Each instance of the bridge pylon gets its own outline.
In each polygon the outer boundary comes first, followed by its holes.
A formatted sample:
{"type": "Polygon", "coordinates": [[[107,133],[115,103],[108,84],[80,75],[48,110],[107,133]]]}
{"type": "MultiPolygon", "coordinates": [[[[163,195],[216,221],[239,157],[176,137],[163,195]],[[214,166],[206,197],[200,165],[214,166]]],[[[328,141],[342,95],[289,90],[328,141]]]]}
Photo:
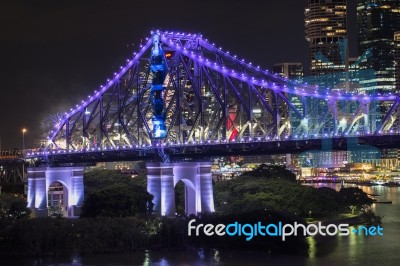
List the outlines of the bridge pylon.
{"type": "Polygon", "coordinates": [[[214,204],[212,180],[211,169],[211,163],[201,162],[180,162],[178,163],[149,163],[146,165],[148,172],[148,179],[147,186],[148,192],[154,196],[153,202],[154,206],[153,210],[157,213],[166,216],[171,216],[175,215],[175,197],[174,188],[179,181],[183,181],[185,185],[185,213],[190,214],[207,213],[214,212],[214,204]]]}
{"type": "Polygon", "coordinates": [[[84,198],[83,167],[56,167],[52,168],[48,167],[30,167],[28,170],[28,206],[32,211],[33,217],[45,217],[53,215],[68,217],[79,217],[84,198]]]}

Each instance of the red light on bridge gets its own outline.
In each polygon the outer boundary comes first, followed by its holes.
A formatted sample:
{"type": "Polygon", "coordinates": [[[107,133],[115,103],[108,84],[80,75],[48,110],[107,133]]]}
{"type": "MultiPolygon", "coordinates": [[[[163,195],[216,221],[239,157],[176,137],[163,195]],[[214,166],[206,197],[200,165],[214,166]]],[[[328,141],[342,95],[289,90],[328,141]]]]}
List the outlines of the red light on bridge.
{"type": "Polygon", "coordinates": [[[169,60],[172,59],[173,53],[172,52],[168,52],[166,53],[165,54],[165,58],[169,60]]]}

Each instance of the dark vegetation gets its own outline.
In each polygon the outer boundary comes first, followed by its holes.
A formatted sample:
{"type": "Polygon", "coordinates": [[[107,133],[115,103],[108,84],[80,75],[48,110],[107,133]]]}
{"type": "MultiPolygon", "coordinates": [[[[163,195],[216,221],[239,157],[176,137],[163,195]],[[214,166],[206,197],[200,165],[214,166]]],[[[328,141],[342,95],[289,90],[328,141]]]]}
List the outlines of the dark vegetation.
{"type": "MultiPolygon", "coordinates": [[[[255,236],[249,241],[245,241],[246,237],[242,235],[240,236],[237,235],[232,237],[228,236],[206,236],[201,233],[199,237],[195,236],[189,237],[188,241],[191,245],[203,247],[211,247],[221,249],[243,249],[260,250],[275,254],[280,253],[303,255],[306,255],[308,251],[308,246],[305,237],[302,235],[289,237],[284,241],[278,236],[255,236]]],[[[273,211],[267,210],[255,209],[250,211],[228,214],[217,214],[205,215],[196,219],[198,224],[211,224],[215,225],[219,224],[223,224],[227,225],[236,222],[242,225],[247,224],[253,225],[259,222],[264,225],[269,224],[273,224],[278,225],[280,221],[283,224],[294,224],[294,222],[306,224],[305,220],[300,217],[284,211],[273,211]]]]}
{"type": "Polygon", "coordinates": [[[360,189],[355,187],[347,188],[343,188],[338,192],[335,190],[327,187],[317,188],[302,185],[296,182],[294,174],[280,166],[271,166],[261,165],[260,167],[237,178],[232,180],[221,182],[217,182],[214,187],[215,202],[217,210],[224,213],[236,213],[245,212],[257,209],[264,209],[278,211],[283,210],[302,217],[306,217],[323,218],[337,215],[339,213],[350,212],[354,213],[368,209],[373,201],[360,189]]]}
{"type": "Polygon", "coordinates": [[[11,183],[1,182],[0,185],[2,194],[3,193],[7,193],[20,194],[22,195],[24,192],[24,184],[22,183],[11,183]]]}
{"type": "Polygon", "coordinates": [[[146,176],[144,173],[134,178],[129,175],[125,175],[115,171],[107,170],[96,170],[85,173],[84,183],[85,189],[85,198],[81,216],[94,218],[98,216],[115,217],[125,217],[134,216],[140,213],[146,213],[152,210],[152,202],[153,196],[147,192],[146,183],[146,176]]]}
{"type": "Polygon", "coordinates": [[[334,189],[306,187],[297,183],[293,174],[282,167],[264,165],[233,180],[217,182],[214,186],[215,203],[217,212],[213,214],[201,214],[197,216],[184,216],[184,184],[177,183],[176,192],[177,217],[172,218],[160,217],[152,214],[152,196],[146,190],[146,172],[142,171],[139,176],[134,177],[114,171],[98,170],[85,172],[85,200],[81,219],[48,218],[44,219],[29,219],[29,212],[26,208],[26,199],[9,193],[0,195],[0,256],[23,256],[64,255],[76,252],[83,254],[131,251],[139,249],[204,247],[219,248],[244,248],[259,249],[274,253],[291,253],[304,254],[308,251],[304,236],[290,237],[284,242],[278,237],[256,237],[250,241],[245,241],[245,236],[227,237],[188,236],[187,226],[190,219],[196,219],[196,223],[225,224],[236,222],[253,224],[258,222],[273,223],[280,221],[284,223],[305,223],[305,218],[331,218],[342,212],[353,213],[368,210],[372,202],[359,188],[346,188],[337,193],[334,189]]]}
{"type": "Polygon", "coordinates": [[[0,196],[0,226],[2,227],[10,223],[13,223],[21,220],[25,220],[29,218],[31,212],[26,206],[26,199],[19,194],[6,193],[2,193],[0,196]]]}

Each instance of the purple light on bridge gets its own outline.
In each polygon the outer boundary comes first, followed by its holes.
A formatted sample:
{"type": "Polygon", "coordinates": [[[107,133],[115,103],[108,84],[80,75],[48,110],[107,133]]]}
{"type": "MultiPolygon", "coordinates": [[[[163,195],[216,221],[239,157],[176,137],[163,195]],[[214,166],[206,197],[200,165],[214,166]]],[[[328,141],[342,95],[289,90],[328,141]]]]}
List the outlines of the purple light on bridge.
{"type": "MultiPolygon", "coordinates": [[[[279,83],[287,81],[287,78],[282,78],[276,75],[270,75],[268,70],[262,71],[259,70],[259,65],[257,68],[253,67],[250,61],[246,67],[256,70],[258,74],[264,75],[268,75],[267,79],[273,76],[274,80],[278,80],[278,85],[274,82],[271,89],[275,91],[282,91],[297,95],[311,96],[324,99],[326,96],[321,95],[315,90],[315,86],[311,86],[300,84],[302,88],[303,92],[301,93],[296,92],[297,88],[290,89],[285,85],[283,86],[279,83]]],[[[90,104],[99,97],[113,85],[127,70],[125,69],[119,73],[115,72],[113,74],[118,76],[112,80],[108,79],[109,83],[105,87],[101,86],[101,94],[95,91],[96,95],[92,97],[88,96],[90,100],[86,102],[82,101],[84,103],[75,110],[71,109],[71,113],[65,113],[67,116],[59,126],[55,125],[55,127],[59,129],[49,136],[52,141],[58,133],[59,130],[64,126],[66,121],[79,112],[85,107],[90,104]]],[[[237,79],[237,75],[233,69],[231,70],[222,65],[221,67],[215,62],[210,62],[206,58],[207,64],[214,63],[215,68],[212,69],[225,75],[233,77],[237,79]]],[[[168,32],[164,32],[162,36],[164,43],[168,45],[168,41],[177,47],[172,49],[182,50],[179,44],[174,42],[165,36],[171,37],[187,36],[183,33],[168,35],[168,32]]],[[[335,100],[353,100],[353,101],[362,97],[353,95],[349,96],[345,94],[331,95],[327,92],[329,98],[335,100]]],[[[240,80],[256,86],[266,86],[264,79],[256,79],[253,75],[249,81],[247,77],[243,76],[240,80]]],[[[130,68],[133,64],[148,48],[149,43],[152,44],[150,39],[149,42],[140,50],[139,54],[135,53],[135,59],[130,61],[128,60],[129,64],[126,66],[130,68]]],[[[372,101],[376,100],[380,101],[385,100],[395,100],[397,96],[381,96],[380,93],[378,97],[366,98],[372,101]]],[[[204,58],[196,52],[190,51],[193,56],[193,60],[199,62],[203,65],[204,58]]],[[[235,60],[236,56],[230,56],[228,51],[223,54],[235,60]]],[[[208,45],[207,41],[202,40],[201,43],[208,45]]],[[[187,53],[184,49],[184,54],[187,53]]],[[[245,62],[243,58],[242,62],[245,62]]]]}

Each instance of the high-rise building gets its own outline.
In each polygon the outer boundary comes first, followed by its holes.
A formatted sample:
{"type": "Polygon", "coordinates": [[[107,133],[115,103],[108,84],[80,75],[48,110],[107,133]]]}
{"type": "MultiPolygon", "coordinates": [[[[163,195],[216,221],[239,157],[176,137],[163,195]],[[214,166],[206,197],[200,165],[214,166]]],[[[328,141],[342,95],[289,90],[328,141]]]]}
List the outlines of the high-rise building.
{"type": "MultiPolygon", "coordinates": [[[[295,81],[302,82],[303,80],[304,73],[303,71],[303,67],[302,63],[276,63],[273,68],[273,72],[280,75],[281,76],[289,79],[291,84],[290,86],[292,86],[293,82],[297,82],[295,81]]],[[[297,110],[301,113],[303,112],[303,108],[302,103],[300,98],[294,95],[288,94],[287,96],[292,105],[297,108],[297,110]]],[[[296,116],[292,110],[288,108],[289,114],[291,118],[291,121],[292,125],[300,122],[299,118],[296,118],[296,116]]]]}
{"type": "Polygon", "coordinates": [[[329,87],[329,85],[335,85],[340,82],[340,78],[337,77],[336,74],[345,70],[348,56],[347,51],[347,16],[347,0],[309,0],[309,4],[305,10],[305,16],[306,38],[309,43],[310,69],[311,75],[314,79],[312,82],[324,87],[329,87]]]}
{"type": "Polygon", "coordinates": [[[359,45],[359,55],[369,54],[360,65],[360,69],[373,69],[375,72],[375,78],[363,81],[361,85],[367,93],[378,92],[395,92],[395,42],[393,37],[395,32],[400,30],[400,0],[359,0],[357,6],[358,41],[359,45]]]}
{"type": "Polygon", "coordinates": [[[279,64],[275,64],[273,68],[273,72],[292,80],[296,80],[301,81],[303,76],[303,67],[302,63],[277,63],[279,64]]]}
{"type": "MultiPolygon", "coordinates": [[[[279,63],[274,65],[273,72],[278,74],[281,76],[289,79],[291,84],[294,81],[302,82],[304,74],[303,67],[302,63],[279,63]]],[[[301,100],[298,96],[289,94],[285,96],[287,96],[289,100],[296,109],[301,113],[303,112],[303,108],[301,100]]],[[[287,154],[280,159],[284,158],[286,165],[287,169],[294,169],[294,165],[298,160],[298,156],[296,155],[287,154]]],[[[300,119],[296,115],[288,106],[287,109],[289,113],[291,125],[291,129],[295,128],[294,125],[300,124],[300,119]]],[[[274,162],[282,162],[282,160],[278,160],[275,158],[274,162]]],[[[276,156],[278,158],[280,157],[276,156]]]]}
{"type": "Polygon", "coordinates": [[[395,49],[395,72],[396,88],[395,90],[397,94],[398,93],[400,92],[400,31],[398,31],[394,33],[395,49]]]}

